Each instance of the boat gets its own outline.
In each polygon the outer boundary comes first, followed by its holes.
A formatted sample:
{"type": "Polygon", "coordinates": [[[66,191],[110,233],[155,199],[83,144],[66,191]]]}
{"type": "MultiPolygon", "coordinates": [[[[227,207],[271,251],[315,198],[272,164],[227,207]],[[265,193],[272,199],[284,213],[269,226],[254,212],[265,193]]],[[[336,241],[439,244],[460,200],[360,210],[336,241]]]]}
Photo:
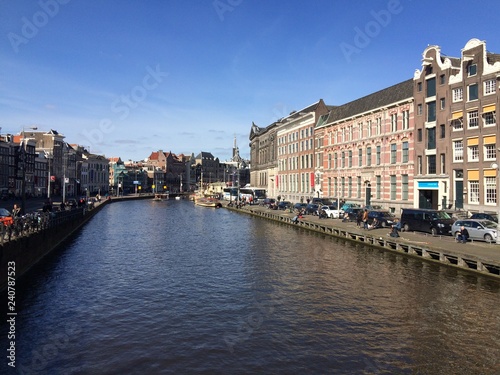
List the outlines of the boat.
{"type": "Polygon", "coordinates": [[[169,198],[169,194],[167,193],[156,193],[154,199],[152,200],[159,201],[168,200],[169,198]]]}
{"type": "Polygon", "coordinates": [[[206,207],[220,208],[222,205],[219,199],[213,197],[209,197],[199,196],[200,197],[195,197],[194,201],[196,205],[206,207]]]}

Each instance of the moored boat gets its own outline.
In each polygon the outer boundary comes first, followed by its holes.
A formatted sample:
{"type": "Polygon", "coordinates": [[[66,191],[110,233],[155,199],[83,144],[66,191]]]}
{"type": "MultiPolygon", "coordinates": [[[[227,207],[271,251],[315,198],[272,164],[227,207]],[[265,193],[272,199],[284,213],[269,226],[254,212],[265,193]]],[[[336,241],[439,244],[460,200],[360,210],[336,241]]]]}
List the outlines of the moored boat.
{"type": "Polygon", "coordinates": [[[222,205],[219,199],[211,197],[195,197],[194,201],[196,205],[206,207],[220,208],[222,205]]]}
{"type": "Polygon", "coordinates": [[[169,194],[165,193],[158,193],[156,194],[155,195],[155,196],[153,200],[158,201],[168,200],[169,198],[169,194]]]}

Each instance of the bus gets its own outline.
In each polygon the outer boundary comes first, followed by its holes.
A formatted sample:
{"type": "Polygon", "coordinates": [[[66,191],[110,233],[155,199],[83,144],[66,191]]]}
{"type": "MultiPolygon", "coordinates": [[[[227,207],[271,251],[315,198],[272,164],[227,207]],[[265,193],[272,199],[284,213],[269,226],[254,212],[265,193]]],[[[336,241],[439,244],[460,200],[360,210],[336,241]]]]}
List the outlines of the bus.
{"type": "Polygon", "coordinates": [[[222,199],[225,200],[230,201],[237,200],[238,194],[238,189],[235,187],[227,187],[223,188],[223,194],[222,199]]]}
{"type": "Polygon", "coordinates": [[[259,188],[246,186],[241,188],[240,189],[240,197],[243,201],[243,199],[252,204],[258,204],[262,202],[266,197],[266,190],[263,188],[259,188]]]}

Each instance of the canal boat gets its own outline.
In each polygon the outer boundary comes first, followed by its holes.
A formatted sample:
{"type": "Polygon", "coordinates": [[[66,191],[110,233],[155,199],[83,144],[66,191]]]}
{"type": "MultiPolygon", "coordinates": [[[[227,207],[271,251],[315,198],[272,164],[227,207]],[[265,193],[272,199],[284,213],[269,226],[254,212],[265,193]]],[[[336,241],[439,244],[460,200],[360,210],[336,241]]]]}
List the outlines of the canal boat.
{"type": "Polygon", "coordinates": [[[218,198],[213,197],[197,196],[194,200],[195,204],[199,206],[208,207],[218,208],[222,207],[222,205],[218,198]]]}
{"type": "Polygon", "coordinates": [[[159,201],[168,200],[169,198],[169,194],[165,193],[157,193],[156,195],[155,193],[154,201],[159,201]]]}

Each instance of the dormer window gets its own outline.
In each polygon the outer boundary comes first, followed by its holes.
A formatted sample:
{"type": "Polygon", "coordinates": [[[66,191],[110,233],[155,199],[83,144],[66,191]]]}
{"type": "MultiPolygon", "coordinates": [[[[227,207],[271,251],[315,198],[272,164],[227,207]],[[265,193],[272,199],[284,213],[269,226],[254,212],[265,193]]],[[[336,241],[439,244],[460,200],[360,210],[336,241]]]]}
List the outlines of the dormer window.
{"type": "Polygon", "coordinates": [[[477,64],[473,64],[469,65],[467,69],[468,70],[468,74],[469,78],[471,76],[475,76],[477,73],[477,64]]]}

